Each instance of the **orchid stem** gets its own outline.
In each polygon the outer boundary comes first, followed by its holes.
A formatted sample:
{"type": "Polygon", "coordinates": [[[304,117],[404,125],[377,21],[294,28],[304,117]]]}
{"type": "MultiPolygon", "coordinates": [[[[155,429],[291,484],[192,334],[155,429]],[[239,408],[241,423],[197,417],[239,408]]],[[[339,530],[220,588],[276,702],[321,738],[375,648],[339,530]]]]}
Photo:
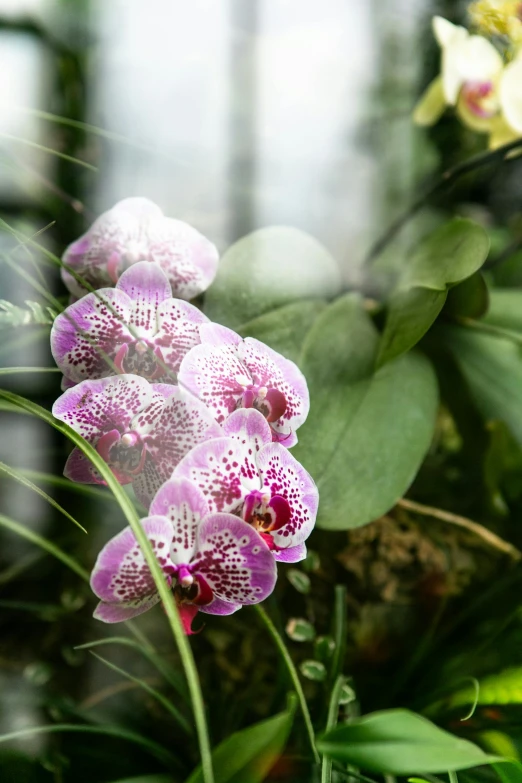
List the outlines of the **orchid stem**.
{"type": "MultiPolygon", "coordinates": [[[[343,675],[339,675],[336,680],[333,687],[330,699],[326,724],[326,731],[336,727],[339,709],[339,703],[341,691],[346,679],[343,675]]],[[[331,783],[332,775],[332,760],[325,755],[322,760],[321,777],[321,783],[331,783]]]]}
{"type": "Polygon", "coordinates": [[[308,737],[310,746],[315,762],[319,764],[321,760],[316,748],[314,731],[310,715],[300,680],[296,669],[290,655],[282,638],[271,619],[263,607],[259,603],[254,607],[276,645],[280,653],[291,679],[298,698],[308,737]]]}

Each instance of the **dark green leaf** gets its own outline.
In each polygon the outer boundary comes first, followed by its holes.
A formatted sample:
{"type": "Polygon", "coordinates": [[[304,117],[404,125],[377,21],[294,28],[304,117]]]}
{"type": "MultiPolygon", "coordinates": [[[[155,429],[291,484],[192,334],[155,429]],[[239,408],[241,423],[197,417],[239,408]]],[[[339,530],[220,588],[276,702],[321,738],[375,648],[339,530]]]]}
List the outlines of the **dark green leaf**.
{"type": "Polygon", "coordinates": [[[409,350],[421,339],[435,321],[445,302],[449,288],[473,275],[484,264],[489,248],[489,240],[484,230],[470,220],[456,218],[434,231],[422,242],[407,263],[405,271],[388,305],[388,314],[377,361],[378,367],[409,350]]]}
{"type": "Polygon", "coordinates": [[[326,302],[319,300],[304,300],[299,302],[295,302],[254,319],[238,328],[238,332],[244,337],[248,336],[256,338],[293,361],[298,362],[305,337],[319,314],[326,308],[326,302]]]}
{"type": "Polygon", "coordinates": [[[487,755],[476,745],[446,732],[418,714],[402,709],[396,709],[373,713],[333,729],[317,741],[319,751],[346,764],[352,764],[365,770],[384,774],[405,775],[454,771],[490,763],[499,759],[487,755]]]}
{"type": "Polygon", "coordinates": [[[491,289],[489,296],[489,309],[483,321],[492,325],[514,331],[522,332],[522,290],[510,289],[491,289]]]}
{"type": "Polygon", "coordinates": [[[522,783],[522,765],[520,762],[512,760],[507,760],[498,762],[492,765],[503,783],[522,783]]]}
{"type": "Polygon", "coordinates": [[[205,312],[213,320],[233,328],[243,325],[263,314],[287,304],[303,299],[331,298],[337,294],[341,285],[340,273],[336,261],[320,243],[311,236],[295,228],[275,226],[261,229],[250,234],[239,240],[225,252],[220,262],[218,274],[205,299],[205,312]]]}
{"type": "Polygon", "coordinates": [[[438,395],[436,379],[430,363],[422,355],[406,355],[373,373],[378,341],[377,333],[357,296],[351,294],[330,305],[318,318],[311,330],[303,348],[302,368],[308,380],[311,397],[311,409],[307,422],[299,431],[299,443],[292,452],[317,481],[321,497],[318,526],[330,529],[346,529],[364,525],[388,511],[409,487],[429,446],[434,429],[438,395]]]}
{"type": "Polygon", "coordinates": [[[477,272],[459,284],[449,290],[444,310],[444,314],[471,318],[481,318],[487,312],[489,304],[489,294],[487,285],[482,272],[477,272]]]}
{"type": "Polygon", "coordinates": [[[445,327],[440,330],[440,335],[451,352],[468,385],[471,394],[479,410],[486,419],[501,420],[506,423],[518,443],[522,445],[522,355],[520,345],[509,339],[475,332],[468,329],[456,327],[445,327]]]}
{"type": "MultiPolygon", "coordinates": [[[[215,783],[259,783],[264,780],[266,775],[282,752],[285,746],[293,721],[295,705],[293,700],[287,711],[235,733],[222,742],[213,752],[212,756],[215,776],[215,783]]],[[[189,778],[186,783],[202,783],[203,779],[200,767],[189,778]]]]}

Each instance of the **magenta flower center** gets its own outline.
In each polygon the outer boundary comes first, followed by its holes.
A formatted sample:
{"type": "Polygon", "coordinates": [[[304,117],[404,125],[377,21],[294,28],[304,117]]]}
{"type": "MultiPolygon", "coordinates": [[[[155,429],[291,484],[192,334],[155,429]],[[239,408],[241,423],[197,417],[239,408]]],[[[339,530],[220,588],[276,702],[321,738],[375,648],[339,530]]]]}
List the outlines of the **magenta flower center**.
{"type": "Polygon", "coordinates": [[[254,527],[260,534],[271,550],[277,548],[273,539],[272,533],[279,530],[287,524],[291,516],[291,511],[290,506],[285,498],[279,495],[275,495],[271,496],[270,492],[263,492],[258,490],[254,490],[247,495],[244,502],[242,513],[243,519],[254,527]]]}
{"type": "Polygon", "coordinates": [[[160,348],[156,346],[152,346],[144,340],[137,340],[123,345],[118,349],[114,360],[114,363],[120,372],[126,374],[135,374],[145,378],[153,382],[165,374],[165,363],[160,348]]]}
{"type": "Polygon", "coordinates": [[[146,456],[146,449],[139,435],[134,432],[128,432],[121,435],[118,430],[114,429],[101,436],[96,445],[96,449],[113,470],[121,483],[129,483],[142,471],[146,456]]]}
{"type": "Polygon", "coordinates": [[[238,403],[238,408],[254,408],[263,414],[269,423],[276,422],[285,412],[287,408],[287,402],[284,394],[280,391],[272,387],[249,385],[243,393],[238,403]]]}
{"type": "Polygon", "coordinates": [[[462,97],[466,106],[469,111],[478,117],[487,119],[494,116],[497,111],[497,104],[493,82],[483,82],[467,81],[462,88],[462,97]]]}

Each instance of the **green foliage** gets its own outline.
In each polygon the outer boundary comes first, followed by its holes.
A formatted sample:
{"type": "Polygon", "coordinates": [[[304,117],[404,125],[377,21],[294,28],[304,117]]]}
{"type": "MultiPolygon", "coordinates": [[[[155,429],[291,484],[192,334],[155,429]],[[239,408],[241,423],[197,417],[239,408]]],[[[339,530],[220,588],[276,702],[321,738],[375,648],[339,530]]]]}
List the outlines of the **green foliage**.
{"type": "Polygon", "coordinates": [[[441,729],[420,715],[404,709],[396,709],[372,713],[329,731],[318,739],[318,747],[321,752],[336,760],[378,773],[398,775],[408,775],[421,773],[435,773],[459,770],[490,763],[497,759],[486,754],[477,746],[470,742],[459,738],[441,729]]]}
{"type": "Polygon", "coordinates": [[[290,618],[287,623],[285,630],[290,639],[295,642],[306,642],[313,641],[315,637],[315,628],[310,622],[302,618],[290,618]]]}
{"type": "Polygon", "coordinates": [[[479,271],[459,284],[449,289],[445,305],[443,311],[444,315],[448,315],[454,318],[462,317],[471,318],[480,318],[484,316],[488,310],[490,298],[488,287],[483,274],[479,271]]]}
{"type": "Polygon", "coordinates": [[[340,273],[336,262],[324,247],[313,237],[295,228],[275,226],[258,230],[240,239],[227,250],[221,259],[217,277],[205,296],[205,311],[210,319],[235,329],[270,311],[290,303],[312,298],[317,299],[334,297],[339,291],[341,286],[340,273]]]}
{"type": "Polygon", "coordinates": [[[325,680],[327,675],[326,667],[319,661],[311,659],[307,659],[300,664],[300,671],[305,678],[314,681],[321,682],[325,680]]]}
{"type": "Polygon", "coordinates": [[[432,325],[443,308],[450,288],[473,275],[484,264],[489,248],[489,240],[484,230],[470,220],[455,218],[432,233],[421,243],[407,263],[403,275],[389,301],[387,318],[377,359],[378,367],[411,349],[424,335],[432,325]]]}
{"type": "Polygon", "coordinates": [[[447,699],[438,704],[447,708],[453,708],[473,703],[475,699],[479,705],[493,705],[522,704],[522,667],[513,667],[492,675],[485,677],[479,681],[478,695],[476,699],[476,689],[471,685],[458,690],[447,699]]]}
{"type": "Polygon", "coordinates": [[[440,336],[453,356],[464,377],[479,410],[486,419],[501,420],[506,423],[518,443],[522,446],[522,396],[520,392],[522,388],[522,357],[519,344],[508,338],[480,333],[463,328],[447,326],[440,330],[440,336]]]}
{"type": "MultiPolygon", "coordinates": [[[[284,749],[293,723],[295,708],[293,699],[289,705],[288,709],[280,714],[235,733],[222,742],[213,752],[212,757],[215,776],[215,783],[261,783],[284,749]]],[[[188,778],[187,783],[202,783],[203,777],[199,768],[188,778]]]]}
{"type": "Polygon", "coordinates": [[[516,332],[522,332],[522,291],[519,289],[494,289],[490,291],[488,311],[484,318],[484,322],[495,326],[516,332]]]}
{"type": "Polygon", "coordinates": [[[21,308],[6,300],[0,300],[0,330],[10,328],[17,328],[21,326],[36,325],[48,325],[52,324],[57,315],[54,310],[49,307],[45,307],[36,302],[27,300],[26,303],[28,309],[21,308]]]}
{"type": "Polygon", "coordinates": [[[326,302],[319,300],[302,300],[274,310],[251,321],[238,328],[238,332],[244,337],[251,336],[261,341],[298,364],[304,339],[318,316],[326,308],[326,302]]]}
{"type": "Polygon", "coordinates": [[[321,499],[317,526],[329,529],[347,529],[364,525],[388,511],[409,487],[428,449],[434,429],[438,398],[437,384],[431,365],[423,356],[408,354],[374,372],[375,359],[378,348],[378,335],[358,296],[349,294],[329,306],[318,318],[305,341],[301,365],[310,386],[311,409],[307,422],[299,432],[299,442],[292,452],[317,481],[321,499]]]}

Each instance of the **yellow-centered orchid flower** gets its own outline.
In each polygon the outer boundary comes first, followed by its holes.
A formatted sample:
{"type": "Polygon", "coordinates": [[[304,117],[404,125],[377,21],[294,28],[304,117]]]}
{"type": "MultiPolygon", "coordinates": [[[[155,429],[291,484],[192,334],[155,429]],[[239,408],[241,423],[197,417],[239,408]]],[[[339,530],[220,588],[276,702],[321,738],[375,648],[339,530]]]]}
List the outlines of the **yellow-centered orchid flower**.
{"type": "Polygon", "coordinates": [[[490,36],[498,35],[507,37],[516,45],[522,44],[522,0],[478,0],[470,5],[469,11],[472,22],[483,34],[490,36]]]}

